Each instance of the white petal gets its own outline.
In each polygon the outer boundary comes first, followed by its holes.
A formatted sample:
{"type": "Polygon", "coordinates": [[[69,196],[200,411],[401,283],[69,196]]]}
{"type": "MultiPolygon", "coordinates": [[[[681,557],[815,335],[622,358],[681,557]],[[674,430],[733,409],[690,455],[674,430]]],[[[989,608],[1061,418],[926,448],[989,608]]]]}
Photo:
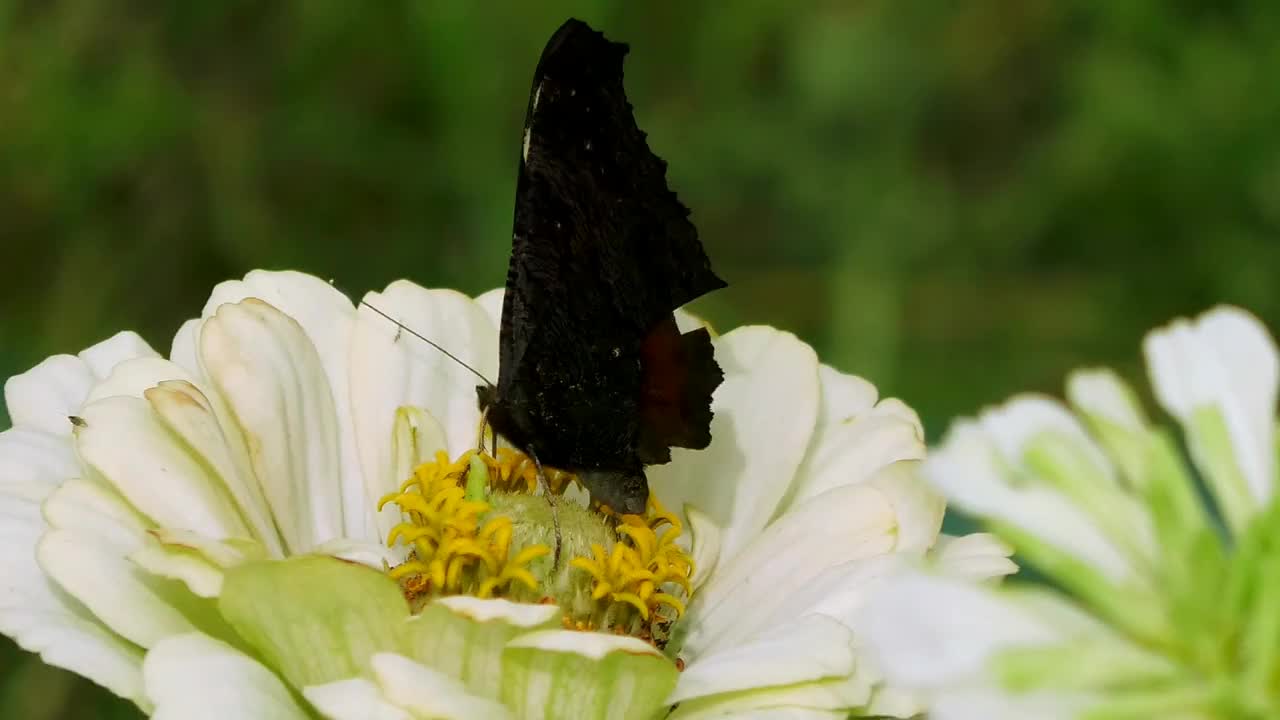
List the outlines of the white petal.
{"type": "Polygon", "coordinates": [[[155,356],[124,361],[115,366],[107,378],[95,385],[86,400],[86,405],[112,396],[144,398],[154,411],[156,423],[147,425],[162,428],[179,436],[170,446],[181,449],[204,470],[210,486],[218,489],[218,494],[229,493],[235,507],[251,529],[253,537],[261,539],[274,554],[283,554],[283,548],[261,488],[251,469],[241,429],[216,393],[210,394],[195,385],[196,379],[186,368],[155,356]]]}
{"type": "Polygon", "coordinates": [[[920,472],[920,463],[913,460],[905,460],[886,466],[870,476],[865,483],[881,491],[892,506],[896,521],[897,538],[894,548],[895,552],[921,555],[934,545],[941,528],[945,509],[945,501],[924,479],[920,472]]]}
{"type": "Polygon", "coordinates": [[[197,628],[172,605],[168,597],[158,590],[155,578],[140,570],[113,548],[94,535],[73,530],[52,530],[45,533],[36,548],[38,562],[43,570],[71,595],[82,603],[107,626],[123,637],[142,647],[151,647],[166,636],[190,632],[197,628]]]}
{"type": "Polygon", "coordinates": [[[814,351],[791,334],[764,327],[739,328],[715,340],[716,359],[725,371],[725,379],[713,398],[712,444],[704,451],[673,449],[671,463],[646,469],[652,489],[670,508],[691,505],[706,513],[722,530],[722,557],[730,558],[756,537],[784,498],[809,444],[818,413],[818,365],[814,351]]]}
{"type": "Polygon", "coordinates": [[[831,424],[843,422],[872,409],[876,404],[878,397],[878,391],[872,382],[858,376],[841,372],[823,363],[819,369],[822,397],[820,423],[831,424]]]}
{"type": "Polygon", "coordinates": [[[443,720],[469,720],[473,718],[491,718],[497,720],[511,716],[509,712],[500,704],[492,700],[471,695],[460,682],[397,654],[382,653],[373,656],[372,665],[378,684],[391,702],[410,711],[419,717],[439,718],[443,720]]]}
{"type": "Polygon", "coordinates": [[[475,298],[475,302],[479,305],[488,317],[495,328],[501,328],[501,318],[505,292],[505,288],[499,287],[483,293],[475,298]]]}
{"type": "Polygon", "coordinates": [[[37,430],[22,428],[13,428],[0,433],[0,493],[38,503],[65,480],[80,473],[67,438],[37,430]]]}
{"type": "Polygon", "coordinates": [[[706,328],[713,339],[718,335],[707,320],[680,307],[673,313],[678,329],[681,333],[686,333],[699,328],[706,328]]]}
{"type": "Polygon", "coordinates": [[[15,427],[25,427],[59,435],[69,435],[72,426],[67,417],[76,413],[95,380],[86,363],[72,355],[56,355],[46,359],[27,372],[9,378],[5,385],[5,399],[8,412],[15,427]]]}
{"type": "Polygon", "coordinates": [[[128,558],[139,567],[154,575],[182,581],[194,595],[204,598],[214,598],[220,595],[226,570],[246,562],[261,560],[267,557],[267,550],[255,541],[238,539],[223,541],[213,540],[190,532],[163,528],[149,529],[143,546],[129,554],[128,558]]]}
{"type": "Polygon", "coordinates": [[[106,376],[117,363],[136,357],[155,357],[155,352],[133,332],[122,332],[81,352],[80,356],[58,355],[49,358],[30,370],[9,379],[5,386],[5,400],[14,427],[26,426],[58,435],[70,435],[71,427],[68,416],[77,413],[94,382],[106,376]]]}
{"type": "Polygon", "coordinates": [[[747,642],[722,651],[708,654],[687,665],[667,703],[676,703],[711,695],[816,681],[821,679],[845,677],[853,673],[856,659],[854,654],[852,632],[836,620],[819,615],[810,615],[795,620],[747,642]]]}
{"type": "Polygon", "coordinates": [[[895,545],[896,516],[888,498],[879,489],[863,486],[847,486],[832,490],[808,501],[773,523],[730,562],[721,561],[720,570],[712,576],[694,599],[682,621],[688,632],[682,651],[687,660],[695,662],[698,657],[744,642],[776,623],[779,608],[789,603],[818,601],[815,590],[825,593],[827,588],[817,587],[813,581],[826,571],[849,562],[890,552],[895,545]]]}
{"type": "Polygon", "coordinates": [[[864,481],[882,468],[903,460],[920,460],[926,455],[922,431],[913,411],[896,401],[886,401],[873,408],[830,424],[820,421],[815,431],[814,440],[799,473],[791,503],[801,502],[832,488],[864,481]]]}
{"type": "MultiPolygon", "coordinates": [[[[364,306],[358,311],[351,357],[353,411],[355,415],[357,443],[370,497],[377,498],[395,489],[403,479],[392,481],[391,440],[398,407],[413,406],[426,410],[443,428],[449,453],[454,456],[475,443],[479,420],[475,387],[481,382],[461,365],[364,306]]],[[[497,330],[480,305],[455,291],[427,289],[399,280],[380,293],[367,294],[367,301],[416,332],[438,344],[488,378],[496,379],[497,330]]],[[[388,518],[382,518],[383,531],[389,530],[388,518]]]]}
{"type": "Polygon", "coordinates": [[[356,678],[302,688],[303,695],[323,716],[332,720],[414,720],[414,716],[388,701],[379,687],[369,680],[356,678]]]}
{"type": "Polygon", "coordinates": [[[1099,569],[1110,578],[1118,580],[1128,576],[1133,570],[1124,555],[1077,506],[1059,492],[1044,487],[1019,485],[1009,475],[1012,471],[985,431],[972,421],[959,421],[952,426],[940,448],[934,450],[924,462],[924,476],[957,507],[976,515],[998,519],[1021,529],[1099,569]]]}
{"type": "Polygon", "coordinates": [[[692,507],[686,505],[685,512],[690,532],[692,555],[695,567],[695,572],[691,580],[695,590],[703,585],[713,574],[719,559],[721,547],[721,529],[703,513],[692,507]]]}
{"type": "Polygon", "coordinates": [[[154,357],[127,360],[119,364],[101,381],[95,384],[85,399],[84,404],[90,404],[100,399],[117,396],[141,398],[146,390],[168,380],[184,380],[189,382],[195,379],[183,367],[162,358],[154,357]]]}
{"type": "Polygon", "coordinates": [[[1123,428],[1134,431],[1141,430],[1146,427],[1147,421],[1137,400],[1113,371],[1104,369],[1075,371],[1069,376],[1067,384],[1067,395],[1071,400],[1072,404],[1091,414],[1101,417],[1123,428]]]}
{"type": "Polygon", "coordinates": [[[330,556],[352,563],[363,565],[376,570],[384,571],[405,561],[404,553],[387,547],[384,543],[359,541],[344,538],[330,541],[322,544],[313,549],[312,554],[330,556]]]}
{"type": "MultiPolygon", "coordinates": [[[[392,434],[390,439],[391,461],[388,474],[378,487],[396,488],[413,476],[414,470],[423,463],[433,460],[438,451],[447,450],[447,440],[442,426],[431,414],[422,408],[404,406],[396,409],[392,434]]],[[[385,538],[392,527],[402,520],[402,512],[391,503],[381,510],[379,517],[381,532],[379,536],[385,538]]]]}
{"type": "MultiPolygon", "coordinates": [[[[1150,333],[1143,344],[1154,392],[1161,405],[1190,429],[1196,412],[1211,408],[1220,412],[1228,431],[1236,465],[1258,507],[1272,498],[1275,467],[1275,418],[1280,369],[1276,344],[1256,317],[1238,308],[1222,307],[1209,311],[1192,322],[1180,319],[1163,329],[1150,333]]],[[[1200,440],[1194,432],[1188,440],[1202,470],[1209,470],[1200,440]]],[[[1225,481],[1211,476],[1210,480],[1225,481]]]]}
{"type": "Polygon", "coordinates": [[[270,670],[226,644],[204,635],[195,633],[165,639],[148,653],[143,668],[147,694],[156,708],[152,720],[228,720],[232,718],[286,720],[307,720],[307,714],[296,702],[285,685],[270,670]]]}
{"type": "Polygon", "coordinates": [[[555,619],[559,613],[556,606],[547,604],[518,603],[499,598],[493,599],[484,599],[461,595],[438,598],[434,603],[445,607],[454,613],[480,623],[498,621],[520,628],[533,628],[541,626],[555,619]]]}
{"type": "Polygon", "coordinates": [[[210,473],[208,468],[168,431],[144,399],[118,396],[103,399],[86,406],[81,412],[85,425],[76,429],[77,447],[84,462],[106,478],[128,501],[158,524],[192,531],[216,539],[248,536],[249,532],[219,477],[210,473]]]}
{"type": "Polygon", "coordinates": [[[851,714],[851,708],[859,708],[867,703],[871,690],[869,684],[855,680],[845,679],[803,683],[785,688],[771,688],[696,699],[683,703],[669,716],[670,720],[703,720],[714,718],[789,720],[843,720],[863,714],[851,714]]]}
{"type": "Polygon", "coordinates": [[[680,708],[670,716],[671,720],[691,720],[705,718],[733,718],[737,720],[844,720],[850,716],[847,711],[818,710],[802,707],[783,707],[765,708],[743,711],[733,707],[718,707],[710,709],[710,713],[689,713],[686,708],[680,708]]]}
{"type": "MultiPolygon", "coordinates": [[[[212,382],[227,401],[244,433],[250,459],[281,533],[291,551],[304,552],[320,543],[343,535],[345,502],[338,426],[331,389],[315,347],[297,322],[260,300],[250,299],[222,306],[204,325],[200,338],[202,358],[212,382]]],[[[372,507],[359,502],[350,509],[355,514],[369,513],[371,523],[372,507]]]]}
{"type": "Polygon", "coordinates": [[[350,300],[330,284],[314,276],[292,271],[274,272],[256,270],[247,274],[243,281],[224,282],[215,287],[203,313],[207,317],[215,314],[219,306],[252,297],[262,300],[297,322],[314,348],[326,377],[337,428],[335,447],[338,451],[337,466],[341,488],[341,501],[344,508],[342,534],[348,537],[372,539],[374,535],[372,503],[376,500],[366,495],[356,448],[349,383],[351,345],[356,311],[350,300]]]}
{"type": "Polygon", "coordinates": [[[123,331],[80,352],[79,356],[87,365],[91,373],[98,379],[107,377],[115,366],[124,361],[137,358],[160,357],[138,333],[130,331],[123,331]]]}
{"type": "Polygon", "coordinates": [[[975,533],[959,537],[941,535],[933,551],[933,561],[939,571],[952,578],[974,581],[997,579],[1017,572],[1017,566],[1010,558],[1014,550],[995,535],[984,533],[975,533]]]}
{"type": "Polygon", "coordinates": [[[204,322],[204,318],[193,318],[184,322],[180,327],[171,344],[170,359],[184,369],[193,376],[202,378],[206,377],[199,356],[199,334],[204,322]]]}
{"type": "Polygon", "coordinates": [[[165,381],[147,390],[144,395],[152,410],[165,427],[184,442],[192,456],[206,468],[231,497],[254,538],[260,541],[272,555],[278,557],[284,555],[284,546],[262,488],[252,468],[242,429],[225,405],[219,405],[221,398],[215,393],[209,395],[190,383],[182,380],[165,381]]]}
{"type": "Polygon", "coordinates": [[[147,573],[127,559],[151,541],[145,520],[105,484],[74,479],[61,485],[45,502],[43,510],[51,528],[44,533],[36,547],[36,557],[43,572],[115,633],[139,646],[150,647],[165,637],[198,629],[192,618],[202,623],[209,619],[209,609],[179,585],[147,573]]]}
{"type": "Polygon", "coordinates": [[[141,649],[121,638],[96,621],[85,608],[54,585],[36,563],[35,546],[46,527],[40,511],[40,502],[77,470],[67,439],[34,430],[12,429],[0,434],[0,633],[13,638],[21,648],[38,653],[46,663],[69,670],[93,680],[123,698],[142,701],[141,649]]]}
{"type": "Polygon", "coordinates": [[[596,632],[579,632],[556,630],[544,630],[528,633],[516,638],[508,643],[508,648],[528,648],[546,651],[572,653],[593,660],[601,660],[612,653],[619,652],[634,656],[645,656],[662,657],[661,652],[647,643],[634,637],[623,635],[614,635],[596,632]]]}

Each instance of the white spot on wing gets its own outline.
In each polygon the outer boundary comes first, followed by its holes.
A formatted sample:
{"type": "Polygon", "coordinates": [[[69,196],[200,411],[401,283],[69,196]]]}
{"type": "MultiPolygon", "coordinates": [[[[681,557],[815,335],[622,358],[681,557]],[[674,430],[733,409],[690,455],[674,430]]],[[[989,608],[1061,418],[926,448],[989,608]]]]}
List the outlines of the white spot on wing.
{"type": "MultiPolygon", "coordinates": [[[[540,98],[542,90],[541,82],[535,89],[532,101],[532,106],[529,115],[529,126],[533,125],[533,115],[537,108],[540,98]]],[[[522,147],[522,159],[527,162],[530,145],[530,135],[531,137],[530,127],[526,127],[524,133],[522,147]]]]}

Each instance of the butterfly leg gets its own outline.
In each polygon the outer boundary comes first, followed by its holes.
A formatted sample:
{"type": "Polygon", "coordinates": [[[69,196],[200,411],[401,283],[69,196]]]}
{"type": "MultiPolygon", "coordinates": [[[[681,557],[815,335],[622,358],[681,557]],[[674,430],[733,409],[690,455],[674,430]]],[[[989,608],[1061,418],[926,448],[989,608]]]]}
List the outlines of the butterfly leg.
{"type": "Polygon", "coordinates": [[[538,482],[550,506],[555,538],[555,545],[553,559],[553,570],[558,569],[561,551],[562,541],[561,528],[558,513],[558,505],[555,495],[552,491],[542,465],[533,449],[529,448],[528,452],[535,465],[538,482]]]}

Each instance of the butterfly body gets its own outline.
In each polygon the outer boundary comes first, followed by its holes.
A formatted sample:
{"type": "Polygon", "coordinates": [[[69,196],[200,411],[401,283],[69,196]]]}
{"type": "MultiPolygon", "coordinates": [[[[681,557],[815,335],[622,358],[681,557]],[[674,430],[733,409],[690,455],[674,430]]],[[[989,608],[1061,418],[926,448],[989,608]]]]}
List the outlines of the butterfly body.
{"type": "Polygon", "coordinates": [[[697,297],[726,284],[713,272],[685,208],[666,185],[664,162],[652,153],[634,119],[622,85],[622,62],[628,48],[571,19],[549,41],[535,73],[521,150],[512,250],[502,314],[498,384],[478,387],[479,401],[494,429],[514,445],[536,456],[542,463],[577,473],[597,501],[624,512],[643,512],[648,493],[643,466],[669,461],[672,446],[702,448],[710,442],[711,395],[722,379],[706,329],[680,334],[672,311],[697,297]]]}

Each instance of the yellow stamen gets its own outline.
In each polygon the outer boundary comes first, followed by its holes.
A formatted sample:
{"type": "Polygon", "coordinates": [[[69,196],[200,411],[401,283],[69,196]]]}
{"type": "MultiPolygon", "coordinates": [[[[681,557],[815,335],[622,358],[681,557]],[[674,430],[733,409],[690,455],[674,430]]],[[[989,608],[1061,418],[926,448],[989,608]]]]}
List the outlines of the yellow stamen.
{"type": "MultiPolygon", "coordinates": [[[[528,537],[531,512],[499,509],[524,507],[517,498],[538,491],[537,467],[528,456],[503,447],[495,457],[469,450],[452,461],[441,451],[434,460],[415,468],[413,475],[379,503],[379,509],[392,502],[403,512],[403,521],[389,532],[388,544],[404,543],[413,551],[406,562],[390,570],[390,576],[400,582],[410,601],[454,594],[559,602],[566,610],[565,627],[629,632],[649,641],[665,634],[654,630],[683,615],[692,586],[693,560],[677,542],[682,532],[682,521],[651,496],[645,515],[607,514],[608,521],[582,507],[583,518],[590,517],[575,545],[590,551],[569,558],[567,574],[540,560],[553,552],[547,544],[516,542],[516,537],[528,537]],[[486,472],[487,487],[483,477],[467,485],[467,472],[486,472]]],[[[555,493],[562,493],[575,476],[552,468],[544,468],[548,487],[555,493]]]]}

